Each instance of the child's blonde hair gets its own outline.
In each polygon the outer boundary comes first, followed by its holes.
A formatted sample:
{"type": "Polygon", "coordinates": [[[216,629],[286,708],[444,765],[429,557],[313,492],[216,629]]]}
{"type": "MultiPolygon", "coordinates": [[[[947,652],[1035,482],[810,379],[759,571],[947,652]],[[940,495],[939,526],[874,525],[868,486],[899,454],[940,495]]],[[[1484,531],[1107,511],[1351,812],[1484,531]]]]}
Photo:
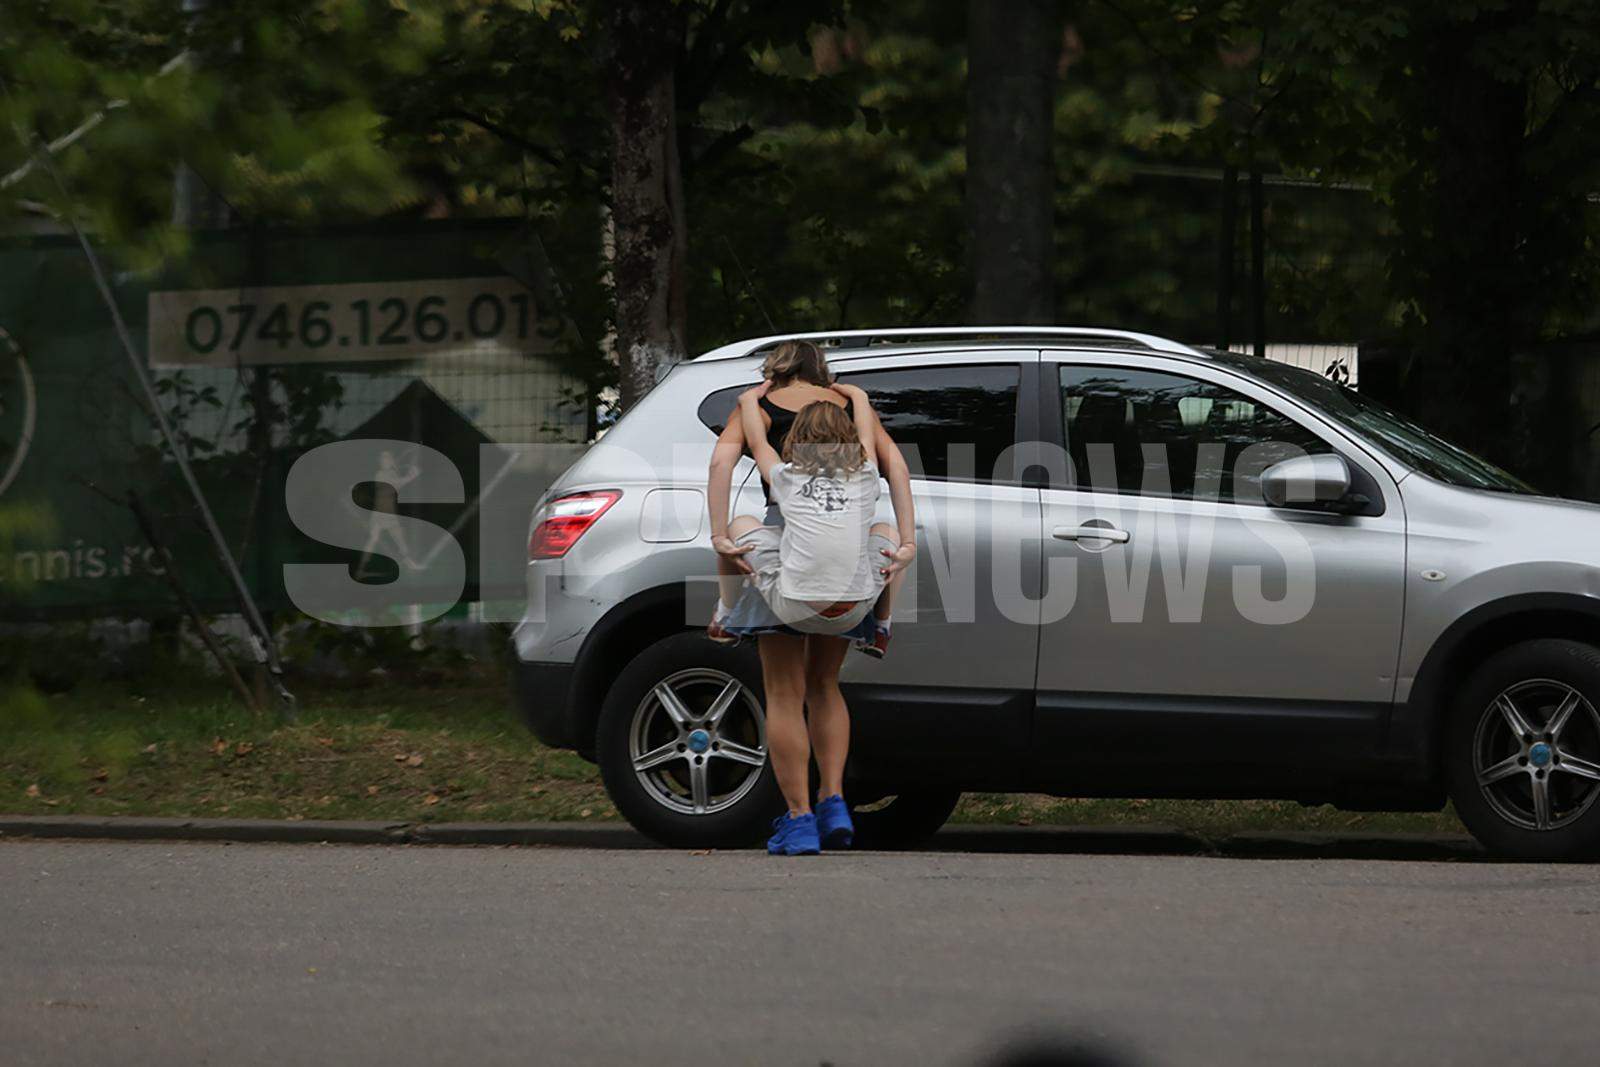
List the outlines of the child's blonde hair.
{"type": "Polygon", "coordinates": [[[833,471],[848,473],[861,469],[869,461],[853,420],[841,406],[825,401],[814,401],[800,410],[784,443],[781,459],[805,473],[823,473],[833,471]]]}
{"type": "Polygon", "coordinates": [[[798,380],[826,388],[832,385],[833,378],[821,349],[811,341],[786,341],[779,344],[767,357],[762,368],[762,377],[772,381],[775,387],[781,387],[798,380]]]}

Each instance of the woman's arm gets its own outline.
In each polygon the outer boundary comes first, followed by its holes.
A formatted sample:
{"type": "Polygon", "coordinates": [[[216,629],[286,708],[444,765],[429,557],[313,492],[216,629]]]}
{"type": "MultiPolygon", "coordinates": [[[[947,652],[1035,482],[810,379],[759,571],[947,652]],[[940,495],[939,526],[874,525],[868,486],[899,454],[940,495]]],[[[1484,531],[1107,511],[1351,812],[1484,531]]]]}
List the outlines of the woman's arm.
{"type": "Polygon", "coordinates": [[[909,565],[915,558],[917,551],[915,509],[910,485],[909,468],[899,448],[883,428],[881,422],[874,412],[873,419],[875,429],[874,442],[880,472],[888,480],[900,547],[892,556],[885,573],[891,576],[909,565]]]}
{"type": "Polygon", "coordinates": [[[752,456],[763,478],[770,484],[772,470],[781,463],[781,458],[767,439],[768,426],[759,406],[759,399],[765,392],[770,383],[764,384],[742,394],[739,399],[739,406],[745,440],[749,446],[752,456]]]}
{"type": "Polygon", "coordinates": [[[744,450],[743,424],[736,404],[713,449],[710,463],[706,495],[711,523],[711,544],[715,551],[744,573],[753,573],[751,567],[742,557],[750,548],[737,546],[728,535],[731,489],[733,473],[744,450]]]}

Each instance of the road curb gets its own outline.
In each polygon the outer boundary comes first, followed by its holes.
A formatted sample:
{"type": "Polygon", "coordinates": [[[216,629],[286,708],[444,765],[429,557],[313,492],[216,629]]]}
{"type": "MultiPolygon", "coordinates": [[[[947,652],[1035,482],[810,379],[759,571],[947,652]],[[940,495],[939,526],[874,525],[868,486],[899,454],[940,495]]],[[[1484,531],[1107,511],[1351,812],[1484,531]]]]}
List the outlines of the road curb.
{"type": "MultiPolygon", "coordinates": [[[[122,816],[0,815],[0,839],[25,838],[371,844],[375,845],[520,846],[601,849],[645,849],[658,847],[626,824],[567,822],[509,823],[481,822],[418,823],[342,820],[199,819],[122,816]]],[[[1026,826],[991,824],[950,824],[925,847],[940,852],[1174,855],[1216,855],[1247,858],[1340,858],[1416,860],[1474,860],[1487,856],[1481,846],[1466,834],[1293,832],[1245,831],[1214,841],[1173,826],[1026,826]]]]}
{"type": "Polygon", "coordinates": [[[1488,858],[1487,851],[1468,834],[1370,833],[1363,834],[1287,832],[1246,832],[1234,834],[1217,842],[1216,848],[1222,855],[1262,858],[1336,858],[1424,860],[1467,860],[1488,858]]]}
{"type": "Polygon", "coordinates": [[[0,816],[0,838],[54,838],[365,844],[534,845],[591,848],[639,848],[651,845],[644,837],[624,824],[542,823],[421,823],[342,820],[199,819],[120,816],[61,816],[0,816]]]}
{"type": "Polygon", "coordinates": [[[178,840],[250,842],[390,844],[406,842],[411,826],[401,822],[326,820],[204,819],[121,816],[7,816],[0,816],[0,837],[61,838],[81,838],[123,840],[178,840]]]}

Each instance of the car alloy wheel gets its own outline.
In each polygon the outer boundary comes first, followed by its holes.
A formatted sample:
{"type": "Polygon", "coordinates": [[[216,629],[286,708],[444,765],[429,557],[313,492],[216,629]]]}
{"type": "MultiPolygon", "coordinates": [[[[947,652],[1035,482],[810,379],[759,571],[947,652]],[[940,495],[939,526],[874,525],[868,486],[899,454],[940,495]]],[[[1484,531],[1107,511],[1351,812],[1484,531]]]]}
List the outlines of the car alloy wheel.
{"type": "Polygon", "coordinates": [[[629,754],[634,774],[651,800],[678,814],[708,815],[733,807],[754,788],[768,759],[762,707],[755,693],[734,676],[713,668],[691,668],[671,674],[651,688],[637,706],[628,732],[629,754]]]}
{"type": "Polygon", "coordinates": [[[1538,679],[1520,682],[1503,690],[1481,713],[1472,739],[1473,766],[1479,789],[1492,810],[1504,820],[1523,829],[1543,831],[1561,828],[1580,818],[1600,795],[1600,713],[1576,688],[1559,681],[1538,679]]]}

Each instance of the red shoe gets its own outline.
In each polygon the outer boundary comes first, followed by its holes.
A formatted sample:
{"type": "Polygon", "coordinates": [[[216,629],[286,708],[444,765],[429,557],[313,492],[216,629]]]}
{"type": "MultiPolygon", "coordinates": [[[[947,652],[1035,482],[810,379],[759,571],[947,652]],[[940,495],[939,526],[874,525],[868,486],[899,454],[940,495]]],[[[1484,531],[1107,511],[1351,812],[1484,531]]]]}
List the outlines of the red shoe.
{"type": "Polygon", "coordinates": [[[706,631],[706,636],[714,642],[727,646],[733,646],[739,644],[742,639],[741,635],[735,634],[725,629],[720,618],[714,617],[708,625],[706,631]]]}
{"type": "Polygon", "coordinates": [[[890,628],[883,626],[877,626],[870,642],[859,642],[856,647],[862,652],[877,660],[885,657],[888,649],[891,636],[890,628]]]}

